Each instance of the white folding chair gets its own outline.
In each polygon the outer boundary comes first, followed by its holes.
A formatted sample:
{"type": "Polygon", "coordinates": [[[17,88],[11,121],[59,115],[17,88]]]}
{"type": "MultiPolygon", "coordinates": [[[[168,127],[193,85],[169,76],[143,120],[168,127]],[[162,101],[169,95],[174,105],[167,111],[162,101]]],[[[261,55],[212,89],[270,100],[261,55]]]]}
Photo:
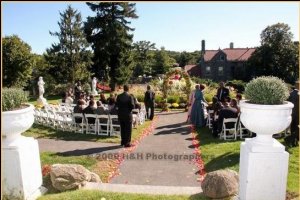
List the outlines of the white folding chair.
{"type": "Polygon", "coordinates": [[[97,134],[99,135],[103,135],[108,136],[110,133],[110,122],[109,115],[97,115],[98,121],[97,134]]]}
{"type": "Polygon", "coordinates": [[[238,134],[240,137],[240,139],[242,139],[247,136],[250,137],[252,136],[252,132],[245,127],[240,120],[239,118],[238,123],[238,134]]]}
{"type": "Polygon", "coordinates": [[[213,117],[214,113],[214,110],[208,110],[207,121],[206,126],[208,126],[210,130],[211,128],[212,130],[212,124],[214,116],[213,117]]]}
{"type": "Polygon", "coordinates": [[[97,126],[98,122],[97,115],[95,114],[84,114],[85,118],[86,126],[86,134],[95,134],[96,136],[97,132],[97,128],[98,124],[97,126]],[[94,118],[95,122],[93,123],[89,122],[92,120],[92,122],[94,118]]]}
{"type": "Polygon", "coordinates": [[[72,116],[73,131],[76,133],[82,133],[83,135],[85,127],[85,122],[84,115],[81,113],[73,113],[72,116]]]}
{"type": "Polygon", "coordinates": [[[236,141],[237,135],[237,122],[238,118],[224,118],[223,121],[222,131],[220,135],[220,139],[224,138],[223,139],[225,140],[230,139],[235,139],[236,141]],[[227,123],[234,123],[233,127],[228,127],[229,124],[227,123]]]}
{"type": "Polygon", "coordinates": [[[120,135],[121,133],[121,127],[118,120],[118,116],[116,115],[110,115],[110,135],[120,135]]]}

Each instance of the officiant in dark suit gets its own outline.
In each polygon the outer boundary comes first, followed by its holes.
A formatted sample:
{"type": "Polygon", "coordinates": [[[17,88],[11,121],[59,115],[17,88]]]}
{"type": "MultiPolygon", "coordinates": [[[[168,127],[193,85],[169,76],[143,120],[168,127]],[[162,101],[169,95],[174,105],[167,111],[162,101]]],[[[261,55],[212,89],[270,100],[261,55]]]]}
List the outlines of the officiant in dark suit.
{"type": "Polygon", "coordinates": [[[154,115],[155,99],[155,94],[151,89],[150,85],[147,86],[147,91],[145,92],[144,101],[146,109],[147,118],[151,120],[153,119],[154,115]],[[150,110],[150,116],[149,113],[149,108],[150,110]]]}
{"type": "Polygon", "coordinates": [[[124,88],[124,92],[123,93],[118,95],[117,97],[116,104],[118,111],[118,118],[120,123],[121,129],[121,145],[126,147],[130,147],[131,146],[130,141],[131,143],[132,125],[132,121],[133,119],[132,115],[132,111],[134,108],[134,100],[130,94],[128,93],[129,89],[128,85],[124,85],[123,90],[124,88]]]}
{"type": "Polygon", "coordinates": [[[217,96],[218,100],[222,102],[222,103],[226,101],[225,100],[228,96],[229,98],[229,89],[225,87],[225,83],[224,82],[220,82],[219,85],[219,87],[217,91],[217,96]]]}

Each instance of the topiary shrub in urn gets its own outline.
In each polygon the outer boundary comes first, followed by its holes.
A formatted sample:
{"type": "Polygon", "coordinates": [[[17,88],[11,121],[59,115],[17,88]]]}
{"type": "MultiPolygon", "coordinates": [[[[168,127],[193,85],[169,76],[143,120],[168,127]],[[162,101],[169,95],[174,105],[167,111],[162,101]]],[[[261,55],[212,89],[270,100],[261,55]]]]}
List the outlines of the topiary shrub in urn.
{"type": "Polygon", "coordinates": [[[245,127],[251,131],[256,133],[257,137],[251,142],[261,145],[269,145],[273,143],[272,135],[284,131],[288,127],[291,122],[291,116],[293,105],[292,103],[286,101],[289,96],[289,91],[284,81],[276,77],[270,76],[263,76],[252,80],[246,85],[245,92],[245,100],[240,103],[241,111],[241,120],[245,127]]]}
{"type": "Polygon", "coordinates": [[[1,177],[1,180],[3,184],[3,199],[33,199],[42,193],[43,188],[41,187],[42,183],[42,178],[38,142],[34,138],[21,136],[21,134],[31,127],[34,121],[34,109],[33,105],[27,103],[27,96],[23,90],[19,88],[3,88],[2,93],[2,144],[1,149],[3,153],[2,161],[3,167],[3,173],[1,177]]]}
{"type": "Polygon", "coordinates": [[[34,121],[33,109],[34,109],[33,105],[27,103],[27,96],[23,90],[19,88],[3,88],[2,93],[2,113],[3,121],[2,138],[5,139],[3,143],[7,144],[12,142],[20,136],[22,132],[24,132],[31,127],[34,121]]]}

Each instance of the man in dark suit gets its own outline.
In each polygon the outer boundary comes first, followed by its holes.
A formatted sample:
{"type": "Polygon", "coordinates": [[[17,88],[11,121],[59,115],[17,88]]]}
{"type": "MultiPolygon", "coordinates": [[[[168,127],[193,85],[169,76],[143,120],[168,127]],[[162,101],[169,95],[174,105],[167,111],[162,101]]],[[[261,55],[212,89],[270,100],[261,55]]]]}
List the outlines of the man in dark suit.
{"type": "MultiPolygon", "coordinates": [[[[231,107],[228,102],[225,102],[225,107],[220,110],[219,113],[218,120],[213,123],[213,136],[216,137],[218,136],[218,132],[219,133],[222,131],[223,121],[226,118],[237,118],[238,116],[238,110],[236,106],[236,100],[234,105],[231,107]]],[[[228,123],[228,127],[231,128],[232,128],[230,123],[229,125],[228,123]]]]}
{"type": "Polygon", "coordinates": [[[229,89],[225,87],[225,83],[224,82],[220,82],[219,85],[219,87],[217,91],[217,96],[218,100],[222,102],[222,103],[226,101],[225,100],[228,96],[229,98],[229,89]]]}
{"type": "Polygon", "coordinates": [[[293,111],[292,109],[292,114],[291,131],[291,142],[293,146],[297,146],[299,141],[299,104],[299,82],[296,82],[296,86],[294,87],[293,88],[292,92],[291,92],[289,97],[288,100],[289,101],[294,104],[293,111]]]}
{"type": "Polygon", "coordinates": [[[144,101],[146,109],[147,118],[151,120],[152,120],[154,116],[154,112],[155,98],[155,94],[151,89],[150,85],[147,86],[147,91],[145,93],[144,101]],[[149,114],[149,108],[150,110],[150,117],[149,114]]]}
{"type": "Polygon", "coordinates": [[[118,111],[118,118],[120,123],[121,129],[121,145],[126,147],[130,147],[131,146],[130,141],[131,143],[132,126],[132,122],[133,118],[132,115],[132,111],[134,108],[134,101],[131,95],[129,94],[128,93],[129,89],[128,85],[124,85],[124,92],[121,94],[117,96],[116,104],[118,111]]]}

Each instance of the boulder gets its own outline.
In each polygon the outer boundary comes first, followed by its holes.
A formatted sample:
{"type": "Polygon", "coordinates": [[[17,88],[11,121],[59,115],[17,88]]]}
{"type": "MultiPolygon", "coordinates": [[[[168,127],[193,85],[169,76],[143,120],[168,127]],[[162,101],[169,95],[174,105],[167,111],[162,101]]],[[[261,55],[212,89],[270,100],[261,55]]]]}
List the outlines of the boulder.
{"type": "Polygon", "coordinates": [[[72,190],[73,189],[78,189],[85,185],[87,181],[88,182],[101,182],[101,180],[97,174],[91,172],[81,165],[75,164],[55,164],[51,166],[50,176],[53,187],[60,191],[72,190]]]}
{"type": "Polygon", "coordinates": [[[232,170],[227,169],[225,170],[219,170],[212,172],[208,173],[205,177],[201,185],[203,192],[204,195],[210,198],[216,199],[220,199],[230,197],[235,195],[238,193],[239,185],[239,178],[238,173],[232,170]]]}

